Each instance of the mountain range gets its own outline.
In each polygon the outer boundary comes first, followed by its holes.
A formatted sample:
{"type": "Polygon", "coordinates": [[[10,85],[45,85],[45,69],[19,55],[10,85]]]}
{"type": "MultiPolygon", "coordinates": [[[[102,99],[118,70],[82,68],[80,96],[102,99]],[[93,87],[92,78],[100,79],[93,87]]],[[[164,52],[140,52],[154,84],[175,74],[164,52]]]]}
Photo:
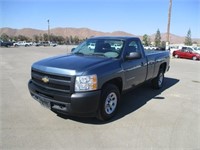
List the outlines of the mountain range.
{"type": "MultiPolygon", "coordinates": [[[[50,31],[50,33],[54,35],[66,37],[73,36],[77,36],[80,38],[88,38],[92,36],[136,36],[140,38],[141,40],[143,35],[136,35],[129,33],[121,31],[107,32],[98,31],[92,30],[88,28],[52,28],[50,31]]],[[[19,29],[7,28],[0,28],[0,35],[2,35],[4,33],[8,35],[9,36],[14,36],[23,35],[28,37],[33,38],[34,35],[43,35],[44,33],[48,33],[48,31],[47,30],[43,30],[28,28],[19,29]]],[[[170,43],[177,44],[184,43],[185,39],[185,37],[180,36],[172,34],[170,34],[170,43]]],[[[162,41],[166,41],[167,34],[165,33],[161,33],[161,39],[162,41]]],[[[154,41],[155,35],[156,34],[151,34],[153,35],[149,35],[151,41],[154,41]]],[[[197,39],[192,39],[192,40],[200,44],[200,40],[199,38],[197,39]]]]}

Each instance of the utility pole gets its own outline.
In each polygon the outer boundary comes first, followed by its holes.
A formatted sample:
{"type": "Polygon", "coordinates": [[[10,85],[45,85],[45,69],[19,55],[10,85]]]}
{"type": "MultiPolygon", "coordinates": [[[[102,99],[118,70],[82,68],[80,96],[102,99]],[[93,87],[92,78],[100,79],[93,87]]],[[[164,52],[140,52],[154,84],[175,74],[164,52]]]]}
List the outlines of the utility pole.
{"type": "Polygon", "coordinates": [[[170,38],[170,30],[171,16],[172,2],[172,0],[170,0],[168,14],[168,19],[167,32],[167,38],[166,47],[169,48],[170,38]]]}
{"type": "Polygon", "coordinates": [[[50,20],[49,19],[47,20],[48,24],[48,41],[50,41],[50,20]]]}

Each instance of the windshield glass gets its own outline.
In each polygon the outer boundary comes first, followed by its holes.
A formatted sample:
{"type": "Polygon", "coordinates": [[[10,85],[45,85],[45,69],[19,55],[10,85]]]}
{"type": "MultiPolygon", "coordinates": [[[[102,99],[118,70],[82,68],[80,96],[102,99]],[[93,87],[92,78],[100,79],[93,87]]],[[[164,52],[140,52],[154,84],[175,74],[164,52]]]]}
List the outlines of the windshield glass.
{"type": "Polygon", "coordinates": [[[123,40],[109,39],[88,39],[78,46],[73,52],[74,54],[85,55],[96,56],[112,58],[117,58],[119,57],[124,46],[124,42],[123,40]]]}
{"type": "Polygon", "coordinates": [[[194,47],[194,50],[200,50],[200,47],[194,47]]]}

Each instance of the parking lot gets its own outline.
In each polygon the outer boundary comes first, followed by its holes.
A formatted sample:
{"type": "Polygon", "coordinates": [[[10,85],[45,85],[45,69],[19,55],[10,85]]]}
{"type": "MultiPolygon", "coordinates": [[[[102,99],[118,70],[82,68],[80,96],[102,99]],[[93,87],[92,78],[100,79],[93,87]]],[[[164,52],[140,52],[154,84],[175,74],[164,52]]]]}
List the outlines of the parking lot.
{"type": "Polygon", "coordinates": [[[64,149],[74,150],[78,149],[82,150],[115,149],[152,150],[200,150],[200,61],[187,60],[183,59],[171,59],[171,66],[170,71],[165,74],[165,84],[163,90],[152,90],[148,83],[138,88],[127,93],[122,96],[122,102],[118,113],[110,122],[101,122],[93,118],[79,118],[62,116],[58,116],[54,113],[44,108],[30,96],[27,85],[30,75],[30,71],[32,63],[38,60],[46,57],[68,53],[71,48],[70,46],[59,46],[55,47],[32,47],[0,48],[0,150],[18,149],[31,150],[60,150],[64,149]]]}

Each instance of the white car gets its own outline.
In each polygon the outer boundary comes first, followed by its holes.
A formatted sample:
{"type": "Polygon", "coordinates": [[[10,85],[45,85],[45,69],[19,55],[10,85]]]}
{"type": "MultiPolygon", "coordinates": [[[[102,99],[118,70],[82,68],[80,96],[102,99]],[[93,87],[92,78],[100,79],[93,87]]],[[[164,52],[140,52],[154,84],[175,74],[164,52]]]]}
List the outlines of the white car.
{"type": "Polygon", "coordinates": [[[50,42],[50,46],[56,47],[58,44],[54,42],[50,42]]]}
{"type": "Polygon", "coordinates": [[[194,50],[195,52],[200,54],[200,47],[194,47],[194,50]]]}
{"type": "Polygon", "coordinates": [[[188,46],[184,46],[180,49],[185,50],[192,51],[196,53],[200,54],[200,48],[199,50],[197,46],[197,49],[196,47],[188,46]]]}
{"type": "Polygon", "coordinates": [[[12,45],[17,46],[23,46],[27,47],[28,46],[32,46],[34,44],[32,42],[20,41],[17,42],[12,45]]]}
{"type": "Polygon", "coordinates": [[[88,46],[88,47],[90,50],[94,50],[95,48],[95,43],[90,43],[88,46]]]}
{"type": "Polygon", "coordinates": [[[154,46],[149,45],[151,46],[144,46],[144,49],[147,50],[156,50],[158,48],[154,46]]]}
{"type": "Polygon", "coordinates": [[[118,50],[122,48],[122,45],[120,44],[113,44],[111,47],[116,48],[114,49],[118,50]]]}

